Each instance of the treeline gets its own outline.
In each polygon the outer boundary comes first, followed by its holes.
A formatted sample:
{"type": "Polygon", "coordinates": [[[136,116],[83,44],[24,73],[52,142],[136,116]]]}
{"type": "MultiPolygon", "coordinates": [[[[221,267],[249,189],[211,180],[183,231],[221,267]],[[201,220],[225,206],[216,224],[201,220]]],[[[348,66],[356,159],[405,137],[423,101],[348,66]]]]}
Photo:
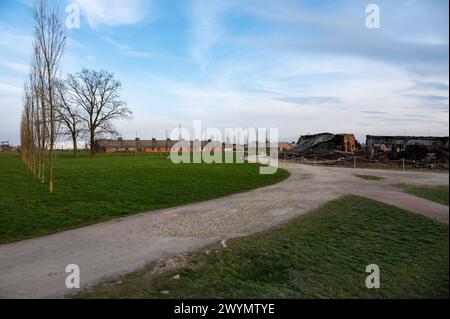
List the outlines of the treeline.
{"type": "Polygon", "coordinates": [[[89,141],[91,156],[95,155],[95,140],[100,135],[117,133],[111,122],[116,119],[130,117],[131,111],[120,97],[121,83],[115,80],[113,74],[105,71],[96,71],[84,69],[80,72],[75,74],[70,74],[64,79],[61,75],[61,61],[67,40],[63,25],[57,8],[49,5],[46,0],[40,0],[35,3],[33,10],[34,26],[33,55],[29,75],[24,85],[24,105],[20,127],[21,147],[22,157],[29,170],[40,179],[43,184],[48,180],[50,193],[54,188],[53,181],[54,151],[56,142],[60,139],[72,141],[75,158],[77,153],[77,143],[80,138],[85,138],[89,141]]]}

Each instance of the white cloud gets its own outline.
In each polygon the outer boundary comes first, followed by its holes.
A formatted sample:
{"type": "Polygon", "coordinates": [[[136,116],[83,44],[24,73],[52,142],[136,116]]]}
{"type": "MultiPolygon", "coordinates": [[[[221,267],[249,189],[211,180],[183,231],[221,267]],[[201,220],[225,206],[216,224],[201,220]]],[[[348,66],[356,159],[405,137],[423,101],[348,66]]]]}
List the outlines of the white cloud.
{"type": "Polygon", "coordinates": [[[173,56],[162,54],[153,53],[145,51],[137,50],[127,45],[125,45],[116,41],[109,37],[105,37],[104,40],[112,45],[120,51],[122,55],[133,58],[149,59],[170,58],[174,60],[175,56],[173,56]]]}
{"type": "Polygon", "coordinates": [[[25,34],[19,30],[7,24],[0,23],[0,48],[2,52],[8,52],[16,54],[27,55],[32,51],[32,39],[33,39],[31,35],[25,34]]]}
{"type": "Polygon", "coordinates": [[[8,93],[17,94],[22,93],[22,89],[19,87],[3,83],[0,83],[0,94],[8,93]]]}
{"type": "Polygon", "coordinates": [[[232,4],[232,1],[212,0],[194,0],[191,4],[191,12],[192,26],[191,35],[192,49],[191,54],[196,61],[205,67],[206,54],[219,40],[223,35],[222,21],[220,21],[220,17],[225,11],[229,9],[232,4]]]}
{"type": "Polygon", "coordinates": [[[72,2],[80,7],[81,12],[85,15],[87,21],[92,28],[96,28],[97,26],[102,24],[104,25],[113,26],[135,24],[148,19],[152,18],[152,5],[150,0],[130,0],[126,1],[120,0],[73,0],[72,2]]]}
{"type": "Polygon", "coordinates": [[[21,63],[11,62],[1,62],[0,65],[2,65],[12,70],[22,73],[27,74],[29,71],[29,65],[21,63]]]}

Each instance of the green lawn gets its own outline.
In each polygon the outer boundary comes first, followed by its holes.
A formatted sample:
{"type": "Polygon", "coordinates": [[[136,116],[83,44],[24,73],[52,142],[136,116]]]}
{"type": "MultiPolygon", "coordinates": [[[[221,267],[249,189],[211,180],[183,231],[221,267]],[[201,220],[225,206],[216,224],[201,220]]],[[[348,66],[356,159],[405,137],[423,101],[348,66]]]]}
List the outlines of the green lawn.
{"type": "Polygon", "coordinates": [[[445,205],[449,205],[449,185],[441,186],[421,186],[411,185],[399,184],[401,185],[396,185],[404,191],[410,194],[430,200],[445,205]]]}
{"type": "Polygon", "coordinates": [[[55,168],[55,193],[49,194],[47,185],[41,185],[26,168],[19,156],[0,154],[0,244],[55,232],[98,222],[121,216],[200,201],[227,195],[275,183],[288,177],[288,171],[280,170],[274,175],[260,175],[257,164],[189,164],[175,165],[164,156],[156,155],[100,155],[92,160],[87,155],[74,160],[71,155],[57,156],[55,168]]]}
{"type": "Polygon", "coordinates": [[[228,241],[226,250],[216,245],[188,255],[181,269],[157,276],[151,275],[154,265],[99,285],[93,289],[81,292],[76,298],[448,298],[449,294],[449,231],[448,226],[402,210],[361,197],[351,196],[332,202],[318,210],[279,227],[250,236],[228,241]],[[378,264],[381,274],[381,289],[368,290],[365,285],[365,267],[370,264],[378,264]],[[181,278],[173,279],[178,273],[181,278]]]}
{"type": "Polygon", "coordinates": [[[367,180],[374,181],[381,181],[386,179],[387,178],[371,175],[355,175],[356,177],[367,180]]]}

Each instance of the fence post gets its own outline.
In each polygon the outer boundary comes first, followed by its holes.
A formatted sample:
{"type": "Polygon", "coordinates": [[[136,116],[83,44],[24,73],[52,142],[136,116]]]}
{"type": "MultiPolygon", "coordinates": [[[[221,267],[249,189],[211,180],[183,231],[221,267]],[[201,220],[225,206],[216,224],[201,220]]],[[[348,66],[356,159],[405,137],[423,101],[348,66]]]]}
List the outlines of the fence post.
{"type": "Polygon", "coordinates": [[[302,156],[302,164],[304,164],[304,156],[302,156]]]}
{"type": "Polygon", "coordinates": [[[356,169],[357,164],[357,160],[355,155],[354,157],[354,169],[356,169]]]}
{"type": "Polygon", "coordinates": [[[317,158],[317,156],[315,156],[314,161],[314,166],[316,166],[317,158]]]}
{"type": "Polygon", "coordinates": [[[404,173],[405,169],[405,158],[403,158],[402,161],[402,170],[404,173]]]}

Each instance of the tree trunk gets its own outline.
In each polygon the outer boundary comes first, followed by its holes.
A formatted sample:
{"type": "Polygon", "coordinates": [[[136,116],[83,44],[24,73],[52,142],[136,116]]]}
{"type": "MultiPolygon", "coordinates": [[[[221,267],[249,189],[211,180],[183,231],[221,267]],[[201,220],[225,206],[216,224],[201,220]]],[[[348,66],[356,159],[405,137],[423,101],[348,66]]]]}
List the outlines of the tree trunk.
{"type": "MultiPolygon", "coordinates": [[[[53,106],[49,106],[51,107],[50,112],[50,124],[51,128],[50,137],[50,149],[48,161],[49,177],[49,189],[50,193],[53,193],[53,164],[55,137],[55,129],[54,124],[55,126],[54,119],[54,111],[53,106]]],[[[52,99],[50,97],[50,103],[52,103],[52,99]]]]}
{"type": "Polygon", "coordinates": [[[75,134],[72,134],[73,148],[73,152],[74,158],[77,158],[77,139],[75,134]]]}
{"type": "Polygon", "coordinates": [[[91,130],[90,141],[90,150],[91,158],[94,158],[95,156],[95,134],[93,130],[91,130]]]}
{"type": "Polygon", "coordinates": [[[41,183],[44,184],[45,182],[45,159],[46,153],[44,148],[42,148],[41,153],[41,183]]]}
{"type": "Polygon", "coordinates": [[[46,140],[47,136],[46,133],[47,127],[47,123],[46,112],[44,91],[43,84],[41,84],[40,90],[39,94],[40,94],[41,103],[42,121],[42,134],[41,162],[41,183],[44,184],[45,182],[45,160],[46,150],[45,152],[46,144],[46,140]]]}
{"type": "Polygon", "coordinates": [[[53,102],[53,96],[52,85],[53,87],[52,79],[52,75],[50,70],[50,66],[48,64],[47,69],[47,74],[49,102],[50,112],[50,149],[48,162],[49,174],[49,189],[50,193],[53,193],[53,160],[54,146],[56,138],[55,125],[55,119],[54,115],[55,109],[53,102]]]}

